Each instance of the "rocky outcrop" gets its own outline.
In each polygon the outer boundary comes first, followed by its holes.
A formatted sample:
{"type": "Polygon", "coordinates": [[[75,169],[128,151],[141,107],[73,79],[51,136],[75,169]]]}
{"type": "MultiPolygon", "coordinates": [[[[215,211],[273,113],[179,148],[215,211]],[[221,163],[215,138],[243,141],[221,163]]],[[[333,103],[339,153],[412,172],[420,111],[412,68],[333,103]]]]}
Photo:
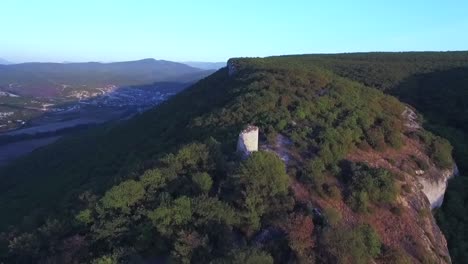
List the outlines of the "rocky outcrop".
{"type": "Polygon", "coordinates": [[[443,170],[438,178],[434,179],[422,177],[418,177],[418,180],[421,186],[423,192],[428,199],[432,210],[441,206],[443,202],[445,193],[447,188],[448,182],[450,179],[458,174],[458,170],[456,164],[452,170],[443,170]]]}
{"type": "Polygon", "coordinates": [[[260,149],[273,152],[286,163],[287,165],[292,158],[291,148],[290,150],[290,148],[293,144],[291,140],[285,136],[281,134],[278,134],[275,139],[274,143],[269,144],[265,142],[261,143],[260,149]]]}
{"type": "MultiPolygon", "coordinates": [[[[449,179],[450,179],[458,174],[458,170],[456,164],[452,169],[446,170],[438,169],[434,165],[425,170],[415,169],[414,173],[422,191],[429,201],[431,209],[437,208],[442,205],[449,179]]],[[[414,131],[422,129],[421,121],[416,112],[416,111],[409,106],[406,106],[402,114],[405,121],[404,125],[405,125],[407,131],[414,131]]],[[[427,154],[424,154],[422,149],[418,149],[412,156],[420,159],[429,164],[432,164],[427,154]]]]}
{"type": "MultiPolygon", "coordinates": [[[[397,248],[401,248],[414,257],[414,263],[420,263],[423,255],[429,259],[433,259],[435,263],[450,263],[450,257],[446,240],[435,220],[431,210],[442,205],[448,182],[451,178],[457,175],[458,171],[456,165],[451,169],[441,169],[431,157],[432,156],[426,145],[417,135],[422,128],[419,118],[415,111],[408,106],[403,113],[405,132],[402,139],[404,143],[400,149],[389,148],[382,151],[378,151],[371,149],[356,149],[348,155],[347,159],[354,162],[363,162],[372,167],[383,168],[393,172],[401,191],[394,206],[399,208],[395,214],[384,208],[374,208],[374,212],[366,219],[372,222],[381,236],[385,244],[397,248]]],[[[352,219],[352,211],[347,218],[352,219]]]]}
{"type": "Polygon", "coordinates": [[[441,205],[448,181],[456,170],[441,170],[431,162],[429,156],[423,152],[424,146],[415,139],[405,138],[405,145],[400,150],[389,149],[382,151],[356,149],[347,159],[354,162],[363,162],[373,167],[386,169],[394,173],[400,193],[394,206],[400,211],[395,214],[383,207],[375,208],[373,213],[368,217],[375,225],[385,244],[397,248],[401,248],[414,257],[414,263],[419,263],[416,258],[420,252],[424,252],[428,259],[432,259],[437,263],[450,263],[450,258],[446,240],[431,213],[431,209],[441,205]],[[428,164],[424,169],[420,168],[414,160],[415,156],[428,164]]]}
{"type": "Polygon", "coordinates": [[[231,77],[235,75],[237,73],[238,69],[237,65],[234,59],[229,59],[227,63],[228,75],[231,77]]]}
{"type": "Polygon", "coordinates": [[[403,118],[406,120],[405,124],[404,124],[407,129],[412,130],[416,130],[421,129],[421,127],[418,116],[414,110],[408,106],[406,106],[405,109],[402,114],[403,118]]]}

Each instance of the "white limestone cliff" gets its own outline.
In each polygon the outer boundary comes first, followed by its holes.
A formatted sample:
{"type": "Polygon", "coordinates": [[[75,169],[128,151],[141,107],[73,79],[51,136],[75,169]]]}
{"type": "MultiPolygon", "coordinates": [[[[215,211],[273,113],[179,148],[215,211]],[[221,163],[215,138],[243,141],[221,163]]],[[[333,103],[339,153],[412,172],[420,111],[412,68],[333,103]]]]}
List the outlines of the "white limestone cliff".
{"type": "Polygon", "coordinates": [[[458,174],[458,170],[456,164],[452,170],[444,170],[440,176],[437,180],[432,179],[423,177],[418,177],[418,181],[421,185],[423,193],[425,194],[429,201],[432,209],[438,208],[442,206],[446,190],[450,179],[458,174]]]}

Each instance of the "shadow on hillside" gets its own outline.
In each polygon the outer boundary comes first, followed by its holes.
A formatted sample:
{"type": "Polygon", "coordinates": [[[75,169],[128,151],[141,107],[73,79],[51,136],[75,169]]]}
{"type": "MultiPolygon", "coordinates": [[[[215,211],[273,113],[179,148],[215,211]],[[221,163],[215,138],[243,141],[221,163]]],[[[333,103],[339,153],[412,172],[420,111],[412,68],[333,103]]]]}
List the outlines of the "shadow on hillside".
{"type": "Polygon", "coordinates": [[[461,67],[421,74],[414,75],[404,80],[396,87],[392,90],[392,94],[398,97],[403,101],[415,107],[424,117],[424,127],[448,139],[454,147],[454,153],[461,170],[468,170],[468,71],[468,67],[461,67]]]}

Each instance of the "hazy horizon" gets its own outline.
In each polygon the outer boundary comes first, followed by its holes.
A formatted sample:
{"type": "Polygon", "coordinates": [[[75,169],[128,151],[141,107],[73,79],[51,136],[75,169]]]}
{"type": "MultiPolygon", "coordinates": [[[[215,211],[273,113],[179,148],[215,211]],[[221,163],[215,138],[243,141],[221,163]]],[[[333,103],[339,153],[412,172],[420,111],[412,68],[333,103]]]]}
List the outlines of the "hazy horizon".
{"type": "MultiPolygon", "coordinates": [[[[72,63],[104,63],[102,64],[108,63],[125,62],[132,61],[136,61],[148,59],[171,61],[171,60],[162,59],[158,58],[138,58],[125,60],[107,61],[90,60],[78,61],[65,61],[67,60],[61,61],[60,60],[54,61],[16,61],[8,59],[8,58],[9,57],[0,55],[0,60],[3,59],[9,63],[13,64],[30,63],[59,63],[63,64],[72,63]]],[[[182,64],[189,63],[224,63],[228,61],[206,61],[202,60],[204,61],[173,61],[171,62],[184,63],[182,64]]]]}
{"type": "Polygon", "coordinates": [[[309,53],[296,54],[292,53],[278,54],[263,56],[250,56],[230,57],[223,61],[211,61],[203,60],[193,61],[195,60],[175,61],[158,58],[138,58],[125,60],[109,61],[99,61],[95,60],[83,61],[18,61],[13,61],[6,58],[0,55],[0,59],[3,59],[12,64],[33,63],[57,63],[61,64],[74,63],[101,63],[105,64],[110,63],[124,62],[137,61],[149,59],[168,61],[185,64],[196,63],[207,63],[211,64],[222,63],[227,63],[228,60],[232,58],[240,58],[242,57],[247,58],[251,57],[252,58],[263,58],[279,56],[289,56],[312,55],[342,54],[365,53],[400,53],[423,52],[467,52],[468,48],[464,50],[418,50],[384,51],[357,51],[329,53],[330,52],[316,53],[313,52],[309,53]]]}

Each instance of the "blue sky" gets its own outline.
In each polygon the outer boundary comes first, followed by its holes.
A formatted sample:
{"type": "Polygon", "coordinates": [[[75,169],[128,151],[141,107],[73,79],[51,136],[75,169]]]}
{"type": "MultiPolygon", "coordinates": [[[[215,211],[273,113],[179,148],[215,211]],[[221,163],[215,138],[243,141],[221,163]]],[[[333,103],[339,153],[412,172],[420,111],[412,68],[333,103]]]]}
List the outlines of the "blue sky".
{"type": "Polygon", "coordinates": [[[224,61],[231,57],[260,56],[287,54],[375,51],[458,50],[468,50],[468,1],[464,0],[396,0],[328,1],[300,0],[191,0],[114,1],[108,0],[0,0],[0,57],[14,62],[35,61],[110,61],[131,60],[151,57],[159,59],[182,61],[224,61]]]}

